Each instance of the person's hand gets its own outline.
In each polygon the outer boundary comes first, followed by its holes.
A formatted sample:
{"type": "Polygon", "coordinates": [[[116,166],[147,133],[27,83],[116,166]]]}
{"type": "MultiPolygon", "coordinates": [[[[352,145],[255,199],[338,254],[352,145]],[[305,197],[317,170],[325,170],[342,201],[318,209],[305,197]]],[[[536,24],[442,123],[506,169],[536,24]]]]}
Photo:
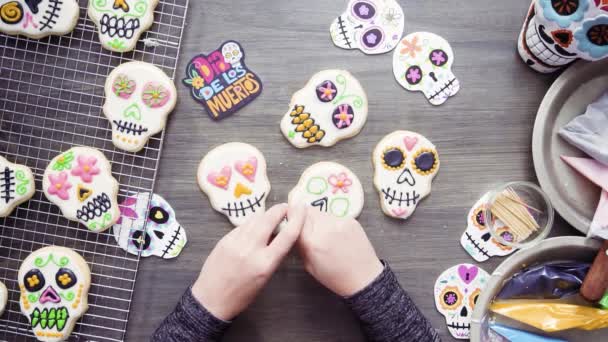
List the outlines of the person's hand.
{"type": "Polygon", "coordinates": [[[360,224],[355,219],[341,219],[322,213],[316,208],[304,207],[306,208],[290,208],[289,217],[301,217],[301,212],[306,211],[306,220],[297,244],[306,270],[322,284],[335,293],[343,297],[351,296],[366,287],[382,272],[384,267],[360,224]]]}
{"type": "Polygon", "coordinates": [[[273,207],[265,213],[256,214],[245,224],[236,228],[220,240],[205,262],[199,277],[192,288],[193,295],[211,314],[220,319],[227,321],[233,319],[251,304],[260,290],[264,287],[298,238],[304,221],[304,216],[292,215],[288,224],[272,239],[272,235],[275,229],[288,213],[287,204],[281,204],[273,207]]]}

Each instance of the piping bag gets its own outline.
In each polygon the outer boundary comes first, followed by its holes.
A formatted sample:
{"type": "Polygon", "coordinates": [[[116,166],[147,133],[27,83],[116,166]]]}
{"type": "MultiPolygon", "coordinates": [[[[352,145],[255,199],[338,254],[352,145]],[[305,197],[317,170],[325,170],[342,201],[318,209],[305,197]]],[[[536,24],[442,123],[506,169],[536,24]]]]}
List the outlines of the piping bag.
{"type": "Polygon", "coordinates": [[[569,342],[565,340],[547,337],[534,334],[525,331],[512,328],[503,325],[495,324],[490,324],[490,329],[497,333],[511,342],[569,342]]]}
{"type": "Polygon", "coordinates": [[[604,310],[608,310],[608,292],[606,292],[606,293],[602,299],[599,303],[599,304],[604,310]]]}
{"type": "Polygon", "coordinates": [[[608,310],[597,309],[595,308],[564,303],[559,301],[535,300],[508,300],[497,302],[491,305],[490,310],[493,312],[512,319],[526,324],[546,332],[556,332],[570,329],[593,330],[603,329],[608,327],[608,310]]]}
{"type": "Polygon", "coordinates": [[[558,299],[579,293],[581,285],[590,267],[590,263],[568,262],[553,262],[534,266],[523,270],[512,277],[504,286],[496,298],[501,300],[508,299],[558,299]]]}

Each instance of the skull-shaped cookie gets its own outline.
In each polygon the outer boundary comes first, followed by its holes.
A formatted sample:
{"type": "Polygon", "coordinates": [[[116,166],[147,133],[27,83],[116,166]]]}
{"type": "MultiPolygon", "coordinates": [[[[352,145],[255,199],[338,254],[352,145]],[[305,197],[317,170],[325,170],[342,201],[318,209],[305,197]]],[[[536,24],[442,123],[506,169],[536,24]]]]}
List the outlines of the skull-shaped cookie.
{"type": "Polygon", "coordinates": [[[229,41],[222,46],[222,53],[225,62],[230,64],[234,67],[239,66],[242,59],[243,59],[244,55],[240,47],[237,43],[233,41],[229,41]]]}
{"type": "Polygon", "coordinates": [[[376,147],[373,153],[374,177],[374,184],[380,195],[381,205],[384,213],[391,217],[399,219],[406,219],[411,216],[421,200],[430,194],[432,182],[439,170],[440,162],[438,153],[434,145],[423,136],[417,133],[406,131],[396,131],[386,136],[376,147]]]}
{"type": "Polygon", "coordinates": [[[445,318],[448,329],[452,336],[457,339],[469,339],[470,333],[471,320],[475,306],[480,295],[489,280],[489,274],[482,269],[474,265],[468,264],[463,264],[454,266],[442,273],[435,283],[434,292],[435,303],[437,309],[445,318]]]}
{"type": "Polygon", "coordinates": [[[88,12],[88,16],[95,24],[97,28],[101,44],[105,49],[117,52],[125,52],[132,51],[135,47],[141,35],[152,26],[154,18],[154,12],[159,0],[97,0],[95,1],[89,1],[88,12]]]}
{"type": "Polygon", "coordinates": [[[106,99],[103,108],[104,113],[112,125],[112,138],[115,146],[125,151],[136,152],[140,151],[152,136],[163,130],[169,115],[176,105],[177,93],[174,83],[162,70],[152,64],[141,62],[128,62],[119,66],[112,71],[106,80],[105,89],[106,99]]]}
{"type": "Polygon", "coordinates": [[[266,159],[258,149],[248,144],[234,142],[218,146],[207,154],[200,163],[197,175],[198,183],[203,192],[207,194],[214,209],[226,216],[235,227],[245,223],[255,212],[265,212],[265,202],[271,188],[267,173],[266,159]]]}
{"type": "Polygon", "coordinates": [[[442,105],[448,98],[457,94],[460,89],[460,83],[451,70],[454,60],[454,53],[449,43],[443,38],[435,34],[426,32],[415,32],[402,39],[400,44],[395,50],[393,57],[393,72],[399,84],[407,90],[423,92],[432,105],[442,105]]]}
{"type": "Polygon", "coordinates": [[[4,283],[0,282],[0,315],[2,315],[5,309],[6,305],[8,301],[8,291],[4,283]]]}
{"type": "Polygon", "coordinates": [[[304,171],[297,185],[289,194],[289,203],[300,203],[318,208],[319,210],[341,218],[355,218],[359,216],[363,208],[364,202],[364,194],[362,185],[357,176],[349,169],[342,165],[332,162],[321,162],[311,166],[304,171]]]}
{"type": "Polygon", "coordinates": [[[176,219],[174,210],[164,198],[154,193],[150,199],[150,193],[140,193],[134,197],[127,197],[120,205],[121,217],[113,229],[113,235],[121,248],[131,254],[147,257],[152,255],[167,259],[175,258],[181,253],[187,242],[186,232],[176,219]]]}
{"type": "Polygon", "coordinates": [[[297,148],[305,148],[316,145],[327,147],[332,146],[341,140],[349,138],[358,134],[366,123],[368,112],[368,104],[367,97],[360,83],[349,72],[342,70],[325,70],[314,75],[304,88],[295,93],[292,98],[288,112],[284,116],[281,122],[281,130],[285,137],[297,148]]]}
{"type": "Polygon", "coordinates": [[[585,60],[594,61],[608,57],[608,36],[606,32],[608,28],[608,2],[604,0],[569,0],[565,1],[549,0],[533,0],[518,40],[518,48],[520,56],[530,67],[539,72],[546,73],[556,71],[580,58],[585,60]]]}
{"type": "Polygon", "coordinates": [[[54,158],[45,171],[43,178],[43,190],[47,199],[58,206],[63,214],[68,220],[77,221],[83,224],[92,232],[101,232],[109,228],[116,223],[120,216],[117,200],[119,185],[117,181],[111,174],[111,165],[103,154],[94,148],[84,147],[75,147],[54,158]]]}
{"type": "Polygon", "coordinates": [[[334,20],[330,28],[330,35],[335,45],[344,49],[358,49],[367,54],[380,54],[388,52],[395,48],[403,34],[404,26],[404,15],[403,10],[399,4],[394,0],[350,0],[347,8],[344,13],[334,20]]]}
{"type": "Polygon", "coordinates": [[[20,305],[22,313],[27,316],[34,334],[41,341],[62,341],[67,340],[73,329],[76,322],[88,309],[88,294],[91,281],[91,275],[88,265],[80,255],[67,248],[54,246],[50,246],[38,250],[29,255],[23,262],[18,273],[18,281],[21,293],[20,300],[20,305]]]}
{"type": "MultiPolygon", "coordinates": [[[[489,194],[485,194],[473,207],[469,212],[467,220],[467,227],[461,238],[461,245],[476,261],[481,262],[485,261],[494,256],[508,256],[516,250],[512,247],[504,245],[497,241],[492,235],[489,228],[485,224],[485,217],[484,212],[489,198],[489,194]]],[[[494,226],[498,227],[496,232],[507,241],[514,241],[514,235],[510,228],[497,219],[494,226]]]]}
{"type": "Polygon", "coordinates": [[[21,34],[34,39],[38,39],[51,35],[64,35],[69,33],[73,30],[77,23],[79,14],[79,5],[77,1],[73,0],[0,0],[0,31],[8,34],[15,35],[21,34]]]}
{"type": "Polygon", "coordinates": [[[2,157],[0,155],[0,218],[8,216],[12,212],[14,208],[30,199],[35,194],[35,184],[34,177],[31,171],[28,167],[11,163],[2,157]]]}

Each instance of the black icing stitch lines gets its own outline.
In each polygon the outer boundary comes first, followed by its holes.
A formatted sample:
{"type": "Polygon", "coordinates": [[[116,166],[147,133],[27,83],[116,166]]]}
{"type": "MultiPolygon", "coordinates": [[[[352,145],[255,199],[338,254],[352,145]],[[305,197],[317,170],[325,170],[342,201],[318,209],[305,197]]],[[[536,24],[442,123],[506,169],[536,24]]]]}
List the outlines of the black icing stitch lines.
{"type": "Polygon", "coordinates": [[[247,199],[247,201],[236,202],[232,203],[228,203],[225,208],[221,208],[229,217],[236,216],[234,217],[247,216],[248,212],[255,213],[257,208],[262,208],[262,201],[266,195],[264,192],[261,196],[257,197],[252,201],[252,199],[247,199]]]}
{"type": "Polygon", "coordinates": [[[397,202],[399,207],[402,207],[402,204],[405,203],[407,207],[415,206],[420,198],[420,195],[413,191],[412,193],[406,192],[404,197],[404,192],[397,192],[397,190],[391,190],[390,186],[388,189],[383,189],[382,192],[386,200],[388,200],[388,204],[391,205],[395,202],[397,202]]]}
{"type": "Polygon", "coordinates": [[[8,167],[4,167],[6,168],[1,172],[0,177],[0,200],[4,200],[7,204],[14,199],[15,189],[15,183],[14,170],[12,170],[8,167]]]}
{"type": "Polygon", "coordinates": [[[115,125],[118,132],[123,133],[141,136],[144,133],[148,131],[148,128],[145,128],[144,126],[129,122],[127,122],[120,120],[113,120],[114,125],[115,125]]]}
{"type": "Polygon", "coordinates": [[[49,0],[49,9],[46,10],[42,20],[39,21],[40,27],[40,31],[47,28],[52,29],[57,22],[56,20],[59,16],[59,12],[61,11],[61,5],[63,5],[63,1],[59,0],[49,0]]]}

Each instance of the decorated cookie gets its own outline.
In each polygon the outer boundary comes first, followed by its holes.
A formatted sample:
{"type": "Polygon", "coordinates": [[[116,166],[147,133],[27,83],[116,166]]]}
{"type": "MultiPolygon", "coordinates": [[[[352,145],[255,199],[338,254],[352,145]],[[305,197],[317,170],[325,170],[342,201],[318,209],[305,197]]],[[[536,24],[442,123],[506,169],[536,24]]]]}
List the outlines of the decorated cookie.
{"type": "Polygon", "coordinates": [[[395,48],[402,36],[404,28],[404,15],[403,10],[399,4],[394,0],[350,0],[347,8],[344,13],[334,20],[330,28],[330,35],[335,45],[344,49],[358,49],[367,54],[380,54],[388,52],[395,48]]]}
{"type": "Polygon", "coordinates": [[[250,103],[261,94],[263,87],[261,79],[245,65],[245,52],[241,45],[234,41],[226,41],[218,49],[208,54],[197,55],[189,63],[186,70],[186,78],[182,80],[186,87],[190,88],[192,97],[204,107],[210,117],[214,120],[221,120],[233,114],[250,103]]]}
{"type": "Polygon", "coordinates": [[[8,291],[4,283],[0,282],[0,316],[2,315],[6,307],[6,305],[8,301],[8,291]]]}
{"type": "Polygon", "coordinates": [[[311,166],[304,171],[297,185],[289,194],[289,203],[301,203],[318,208],[321,212],[325,212],[341,218],[355,218],[359,216],[363,208],[364,200],[364,194],[362,185],[357,176],[350,170],[344,166],[333,162],[321,162],[311,166]]]}
{"type": "Polygon", "coordinates": [[[415,32],[402,39],[393,56],[393,72],[399,84],[407,90],[423,92],[432,105],[442,105],[448,98],[457,94],[460,89],[460,83],[451,70],[454,60],[454,53],[449,43],[444,39],[436,34],[425,32],[415,32]]]}
{"type": "Polygon", "coordinates": [[[159,195],[153,194],[151,199],[149,193],[140,193],[136,196],[128,197],[119,205],[121,216],[117,224],[113,226],[114,237],[121,248],[131,254],[146,257],[153,255],[166,259],[176,258],[181,252],[187,243],[186,232],[178,222],[173,209],[169,203],[159,195]]]}
{"type": "Polygon", "coordinates": [[[0,0],[0,32],[6,33],[12,35],[23,35],[35,39],[39,39],[51,35],[64,35],[72,32],[77,23],[79,14],[79,6],[77,1],[73,0],[0,0]]]}
{"type": "Polygon", "coordinates": [[[28,167],[8,162],[6,159],[0,156],[0,218],[8,216],[14,209],[14,208],[27,201],[35,194],[35,184],[34,177],[31,171],[28,167]]]}
{"type": "Polygon", "coordinates": [[[267,173],[267,168],[265,158],[259,150],[248,144],[235,142],[222,145],[212,150],[204,157],[199,166],[197,176],[199,186],[209,197],[212,207],[217,211],[227,216],[233,225],[238,226],[242,224],[255,213],[265,211],[265,202],[271,188],[267,173]]]}
{"type": "Polygon", "coordinates": [[[381,206],[385,214],[391,217],[399,219],[406,219],[411,216],[421,201],[430,194],[432,183],[440,168],[440,160],[436,147],[427,139],[418,133],[406,131],[396,131],[384,137],[376,147],[373,153],[374,177],[374,184],[380,195],[381,206]]]}
{"type": "Polygon", "coordinates": [[[326,70],[315,74],[305,87],[294,94],[291,101],[288,112],[284,116],[280,125],[282,132],[292,145],[298,148],[305,148],[316,145],[327,147],[332,146],[341,140],[349,138],[358,134],[366,123],[368,111],[368,104],[367,97],[360,83],[349,72],[341,70],[326,70]]]}
{"type": "MultiPolygon", "coordinates": [[[[489,198],[489,194],[485,194],[471,209],[467,218],[467,227],[461,238],[461,244],[466,251],[478,262],[482,262],[487,260],[491,257],[498,256],[508,256],[517,249],[499,243],[492,235],[489,228],[486,228],[484,210],[489,198]]],[[[496,227],[502,227],[496,230],[506,241],[513,241],[514,236],[510,228],[497,219],[496,222],[496,227]]]]}
{"type": "Polygon", "coordinates": [[[75,147],[54,158],[45,171],[43,178],[43,188],[45,195],[50,201],[58,206],[66,218],[73,221],[77,221],[83,224],[92,232],[101,232],[109,228],[116,223],[120,216],[117,200],[119,185],[111,173],[111,165],[102,153],[94,148],[84,147],[75,147]]]}
{"type": "Polygon", "coordinates": [[[129,152],[137,152],[141,150],[151,137],[164,129],[168,116],[176,105],[177,93],[174,83],[162,70],[152,64],[141,62],[127,62],[114,69],[107,78],[105,86],[105,94],[106,98],[103,109],[105,115],[111,123],[113,142],[116,147],[129,152]]]}
{"type": "Polygon", "coordinates": [[[23,262],[18,273],[18,281],[20,289],[20,305],[22,313],[28,318],[32,329],[38,340],[51,342],[68,340],[76,322],[88,310],[88,294],[91,283],[90,269],[84,259],[77,253],[67,248],[55,246],[50,246],[38,250],[29,255],[23,262]]]}
{"type": "Polygon", "coordinates": [[[435,303],[437,309],[445,318],[448,329],[452,336],[457,339],[469,339],[471,322],[474,308],[481,293],[485,287],[489,278],[489,274],[482,269],[474,265],[468,264],[461,264],[450,268],[441,274],[435,283],[434,292],[435,303]]]}
{"type": "Polygon", "coordinates": [[[105,49],[117,52],[127,52],[135,49],[136,44],[142,34],[152,26],[154,18],[154,12],[159,0],[90,0],[88,8],[88,16],[95,24],[97,28],[101,44],[105,49]]]}

